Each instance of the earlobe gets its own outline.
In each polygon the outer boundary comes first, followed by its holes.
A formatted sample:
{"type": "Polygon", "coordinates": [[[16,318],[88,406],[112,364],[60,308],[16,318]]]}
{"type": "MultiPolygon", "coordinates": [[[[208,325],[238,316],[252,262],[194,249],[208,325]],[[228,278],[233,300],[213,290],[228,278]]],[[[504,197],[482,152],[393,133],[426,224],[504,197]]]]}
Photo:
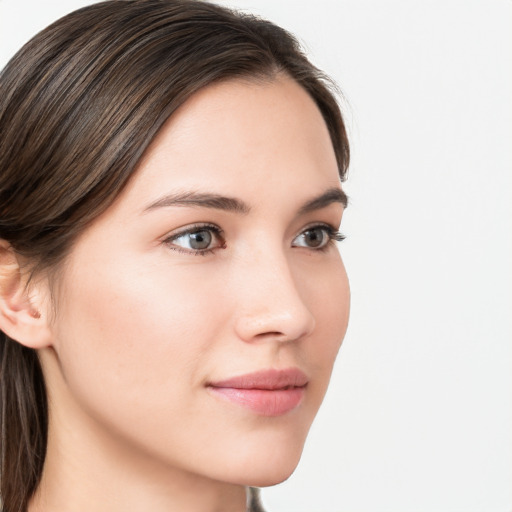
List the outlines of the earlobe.
{"type": "Polygon", "coordinates": [[[7,242],[0,240],[0,329],[9,337],[27,347],[37,349],[51,345],[51,335],[46,316],[43,311],[44,304],[41,298],[41,294],[37,292],[36,285],[29,287],[27,285],[28,278],[22,271],[18,258],[15,252],[7,242]]]}

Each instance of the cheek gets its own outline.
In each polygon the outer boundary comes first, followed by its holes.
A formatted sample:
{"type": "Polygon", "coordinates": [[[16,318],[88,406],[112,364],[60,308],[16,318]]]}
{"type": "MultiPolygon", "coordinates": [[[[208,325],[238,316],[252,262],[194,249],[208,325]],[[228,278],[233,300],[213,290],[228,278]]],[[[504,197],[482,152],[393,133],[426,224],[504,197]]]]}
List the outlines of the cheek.
{"type": "Polygon", "coordinates": [[[214,290],[207,288],[215,284],[185,273],[167,268],[165,273],[153,266],[132,268],[130,264],[118,260],[116,265],[95,265],[96,272],[93,276],[84,265],[77,266],[66,281],[74,285],[67,286],[63,293],[57,321],[56,346],[64,376],[69,386],[82,400],[105,410],[118,407],[117,414],[127,414],[122,404],[145,403],[144,407],[161,407],[164,402],[170,409],[203,378],[200,372],[202,360],[207,357],[212,338],[218,328],[214,323],[220,303],[212,299],[214,290]],[[97,273],[100,267],[109,271],[97,273]],[[171,402],[170,396],[179,398],[171,402]]]}
{"type": "Polygon", "coordinates": [[[308,351],[307,356],[308,360],[314,365],[314,369],[324,377],[320,380],[327,386],[334,363],[347,329],[350,307],[350,292],[348,278],[342,260],[337,256],[330,264],[326,265],[315,275],[315,279],[304,279],[304,286],[308,287],[303,293],[308,296],[308,307],[316,319],[315,333],[307,346],[308,351]]]}

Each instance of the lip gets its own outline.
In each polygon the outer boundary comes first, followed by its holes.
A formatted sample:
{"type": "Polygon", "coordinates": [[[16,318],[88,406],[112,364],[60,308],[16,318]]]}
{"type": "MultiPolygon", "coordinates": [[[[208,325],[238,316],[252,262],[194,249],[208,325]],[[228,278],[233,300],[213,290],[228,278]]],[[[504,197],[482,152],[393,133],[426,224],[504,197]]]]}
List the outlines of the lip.
{"type": "Polygon", "coordinates": [[[209,383],[207,387],[213,394],[263,416],[281,416],[295,409],[302,402],[308,382],[307,376],[298,368],[282,369],[268,369],[209,383]]]}

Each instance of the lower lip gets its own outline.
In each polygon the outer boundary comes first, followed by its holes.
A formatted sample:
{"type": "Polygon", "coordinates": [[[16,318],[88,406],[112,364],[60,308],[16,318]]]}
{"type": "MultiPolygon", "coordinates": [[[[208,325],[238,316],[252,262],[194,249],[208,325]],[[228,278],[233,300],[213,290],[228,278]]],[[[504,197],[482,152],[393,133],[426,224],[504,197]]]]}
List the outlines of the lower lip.
{"type": "Polygon", "coordinates": [[[210,386],[208,389],[218,396],[231,402],[251,410],[263,416],[281,416],[295,409],[302,401],[305,391],[305,387],[298,387],[287,389],[268,390],[260,389],[246,389],[223,387],[216,387],[210,386]]]}

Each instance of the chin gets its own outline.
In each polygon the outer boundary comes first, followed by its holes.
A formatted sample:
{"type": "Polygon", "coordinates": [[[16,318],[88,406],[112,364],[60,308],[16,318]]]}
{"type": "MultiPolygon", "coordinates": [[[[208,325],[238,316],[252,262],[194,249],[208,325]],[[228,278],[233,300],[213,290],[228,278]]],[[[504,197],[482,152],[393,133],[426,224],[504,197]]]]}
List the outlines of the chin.
{"type": "Polygon", "coordinates": [[[270,487],[281,483],[287,480],[293,473],[296,468],[298,463],[293,465],[293,467],[283,468],[266,468],[265,474],[258,475],[254,478],[243,484],[246,485],[256,487],[270,487]]]}
{"type": "Polygon", "coordinates": [[[234,470],[232,476],[235,482],[242,485],[261,487],[266,487],[278,484],[288,479],[295,470],[300,460],[302,454],[304,442],[290,443],[283,442],[279,443],[274,442],[262,443],[257,446],[253,446],[251,450],[245,450],[243,457],[229,465],[234,470]]]}
{"type": "Polygon", "coordinates": [[[287,480],[293,473],[297,466],[298,462],[297,463],[291,464],[268,465],[261,470],[256,470],[253,467],[242,476],[242,480],[240,475],[235,483],[246,486],[259,487],[270,487],[281,483],[287,480]]]}

